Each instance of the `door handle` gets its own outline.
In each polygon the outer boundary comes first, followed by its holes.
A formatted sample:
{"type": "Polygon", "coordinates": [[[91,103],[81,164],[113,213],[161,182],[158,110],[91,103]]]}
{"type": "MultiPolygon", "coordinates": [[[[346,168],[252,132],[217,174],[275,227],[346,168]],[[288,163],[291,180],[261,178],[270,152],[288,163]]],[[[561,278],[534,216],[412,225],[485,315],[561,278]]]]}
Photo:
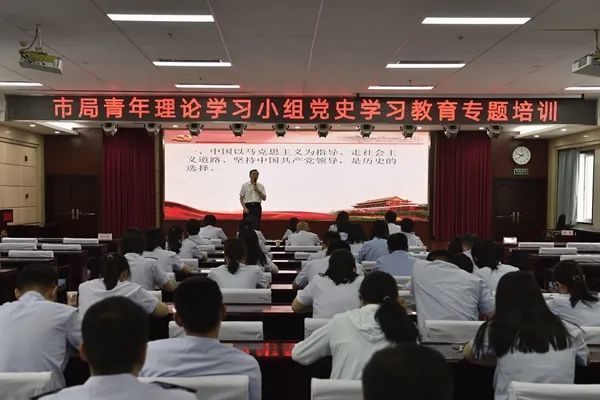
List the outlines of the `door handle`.
{"type": "Polygon", "coordinates": [[[512,223],[515,224],[516,224],[516,214],[517,213],[513,212],[511,214],[512,219],[512,223]]]}
{"type": "Polygon", "coordinates": [[[79,216],[80,214],[79,209],[76,209],[75,212],[75,219],[78,220],[79,220],[79,216]]]}
{"type": "Polygon", "coordinates": [[[75,209],[71,209],[71,219],[74,220],[75,220],[75,209]]]}
{"type": "Polygon", "coordinates": [[[79,215],[82,216],[94,216],[97,214],[94,212],[81,212],[80,210],[79,215]]]}
{"type": "Polygon", "coordinates": [[[516,212],[516,219],[518,225],[520,222],[520,212],[516,212]]]}

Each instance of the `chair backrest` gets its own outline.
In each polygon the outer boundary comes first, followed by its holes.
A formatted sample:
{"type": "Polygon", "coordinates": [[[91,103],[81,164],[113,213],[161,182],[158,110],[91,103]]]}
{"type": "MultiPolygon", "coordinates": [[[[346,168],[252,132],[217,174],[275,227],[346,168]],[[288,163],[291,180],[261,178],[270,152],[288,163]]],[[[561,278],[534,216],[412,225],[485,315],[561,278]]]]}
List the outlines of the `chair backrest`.
{"type": "Polygon", "coordinates": [[[538,254],[543,255],[573,255],[577,254],[578,250],[578,249],[574,247],[570,247],[550,248],[540,247],[538,250],[538,254]]]}
{"type": "Polygon", "coordinates": [[[154,290],[152,291],[148,291],[148,293],[155,297],[160,301],[158,302],[162,302],[162,291],[160,290],[154,290]]]}
{"type": "Polygon", "coordinates": [[[35,243],[39,242],[37,238],[23,238],[9,237],[6,237],[2,238],[2,243],[35,243]]]}
{"type": "Polygon", "coordinates": [[[222,247],[222,240],[219,238],[211,238],[210,240],[211,244],[215,246],[216,247],[222,247]]]}
{"type": "Polygon", "coordinates": [[[187,259],[182,258],[181,260],[183,263],[183,264],[188,266],[193,270],[198,270],[199,268],[199,264],[198,259],[187,259]]]}
{"type": "Polygon", "coordinates": [[[422,253],[427,251],[427,247],[425,246],[409,246],[409,247],[408,251],[411,253],[422,253]]]}
{"type": "Polygon", "coordinates": [[[425,320],[425,332],[422,332],[424,342],[439,343],[465,343],[474,338],[483,321],[457,321],[435,320],[425,320]]]}
{"type": "Polygon", "coordinates": [[[411,281],[411,276],[394,276],[395,279],[398,285],[405,285],[409,282],[411,281]]]}
{"type": "MultiPolygon", "coordinates": [[[[264,341],[264,330],[262,321],[222,321],[219,332],[219,340],[224,341],[264,341]]],[[[186,336],[183,328],[176,324],[175,321],[169,321],[169,338],[186,336]]]]}
{"type": "Polygon", "coordinates": [[[546,248],[551,247],[555,247],[553,242],[519,242],[518,245],[519,248],[539,248],[543,247],[546,248]]]}
{"type": "Polygon", "coordinates": [[[594,346],[600,345],[600,327],[599,327],[584,326],[580,328],[583,330],[587,345],[596,345],[594,346]]]}
{"type": "Polygon", "coordinates": [[[66,244],[99,244],[99,239],[97,238],[69,238],[65,237],[64,239],[63,237],[63,243],[66,244]]]}
{"type": "Polygon", "coordinates": [[[271,289],[221,289],[223,296],[223,300],[225,304],[271,304],[271,289]]]}
{"type": "Polygon", "coordinates": [[[38,249],[36,243],[32,242],[18,242],[12,243],[10,242],[6,243],[2,242],[4,243],[0,243],[0,251],[19,250],[34,250],[38,249]]]}
{"type": "Polygon", "coordinates": [[[295,252],[294,255],[294,259],[299,260],[305,260],[309,258],[312,253],[308,252],[295,252]]]}
{"type": "MultiPolygon", "coordinates": [[[[362,388],[362,384],[360,380],[345,380],[323,379],[311,378],[311,400],[363,400],[362,388]]],[[[402,398],[400,394],[398,398],[402,398]]]]}
{"type": "Polygon", "coordinates": [[[313,253],[322,250],[322,246],[285,246],[284,251],[287,252],[308,252],[313,253]]]}
{"type": "Polygon", "coordinates": [[[304,321],[304,336],[305,340],[308,337],[316,330],[327,324],[330,320],[331,319],[311,318],[305,318],[304,321]]]}
{"type": "Polygon", "coordinates": [[[570,247],[576,248],[580,252],[590,251],[593,252],[600,252],[600,243],[596,242],[570,242],[566,244],[569,249],[570,247]]]}
{"type": "Polygon", "coordinates": [[[152,382],[157,381],[185,387],[195,390],[198,399],[207,400],[249,400],[249,377],[245,375],[215,375],[213,376],[191,377],[143,377],[137,378],[143,382],[152,382]]]}
{"type": "Polygon", "coordinates": [[[54,256],[53,251],[30,250],[8,250],[8,257],[13,258],[53,258],[54,256]]]}
{"type": "Polygon", "coordinates": [[[376,264],[376,261],[362,261],[361,264],[362,269],[365,271],[369,271],[375,268],[376,264]]]}
{"type": "Polygon", "coordinates": [[[573,260],[579,263],[600,263],[600,255],[576,254],[578,255],[561,255],[560,257],[560,261],[567,260],[573,260]]]}
{"type": "Polygon", "coordinates": [[[215,252],[216,248],[216,246],[214,245],[199,245],[198,247],[201,251],[206,252],[215,252]]]}
{"type": "Polygon", "coordinates": [[[27,399],[44,393],[54,389],[52,382],[52,372],[19,372],[17,373],[0,373],[0,398],[4,400],[18,400],[27,399]]]}
{"type": "Polygon", "coordinates": [[[562,400],[566,399],[573,400],[596,400],[600,398],[600,384],[562,384],[540,383],[530,383],[514,381],[510,383],[508,390],[508,400],[562,400]]]}

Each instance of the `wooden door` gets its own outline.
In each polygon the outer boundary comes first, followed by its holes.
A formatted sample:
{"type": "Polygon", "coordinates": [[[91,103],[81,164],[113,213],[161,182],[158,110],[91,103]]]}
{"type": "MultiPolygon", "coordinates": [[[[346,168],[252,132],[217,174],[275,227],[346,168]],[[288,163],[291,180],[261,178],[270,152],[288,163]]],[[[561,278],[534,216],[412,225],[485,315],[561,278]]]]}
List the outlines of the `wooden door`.
{"type": "Polygon", "coordinates": [[[98,233],[100,194],[96,176],[47,176],[46,181],[46,220],[60,225],[61,236],[88,237],[96,237],[98,233]]]}

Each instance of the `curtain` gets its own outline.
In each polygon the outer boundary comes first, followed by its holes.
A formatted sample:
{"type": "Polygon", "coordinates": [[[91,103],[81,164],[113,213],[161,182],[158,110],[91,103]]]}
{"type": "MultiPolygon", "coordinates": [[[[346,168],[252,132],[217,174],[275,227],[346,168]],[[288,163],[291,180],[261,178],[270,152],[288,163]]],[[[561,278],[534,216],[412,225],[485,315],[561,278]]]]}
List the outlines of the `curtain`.
{"type": "Polygon", "coordinates": [[[560,150],[558,153],[558,171],[557,194],[557,215],[565,214],[565,225],[572,225],[576,223],[577,203],[577,186],[578,164],[580,148],[560,150]]]}
{"type": "Polygon", "coordinates": [[[109,232],[118,237],[127,228],[133,226],[143,229],[147,229],[156,225],[155,158],[154,137],[148,135],[144,129],[119,129],[115,136],[104,136],[103,151],[102,223],[103,232],[109,232]]]}
{"type": "Polygon", "coordinates": [[[492,205],[491,141],[485,133],[462,132],[454,139],[449,139],[442,133],[432,133],[433,152],[434,161],[433,172],[434,176],[432,213],[433,237],[439,240],[448,240],[454,236],[470,233],[474,233],[483,238],[487,238],[491,235],[492,205]]]}

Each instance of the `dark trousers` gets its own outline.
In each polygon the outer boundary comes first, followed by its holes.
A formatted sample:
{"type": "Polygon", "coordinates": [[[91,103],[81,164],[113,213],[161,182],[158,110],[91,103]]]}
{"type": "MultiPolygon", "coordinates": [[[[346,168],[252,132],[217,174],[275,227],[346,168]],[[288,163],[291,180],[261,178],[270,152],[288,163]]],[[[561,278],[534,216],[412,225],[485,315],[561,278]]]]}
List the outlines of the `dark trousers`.
{"type": "Polygon", "coordinates": [[[257,225],[255,229],[260,230],[260,226],[262,214],[262,210],[261,203],[259,202],[248,202],[250,203],[245,203],[245,205],[249,212],[248,213],[244,213],[243,217],[245,218],[249,215],[251,215],[255,217],[257,225]]]}

